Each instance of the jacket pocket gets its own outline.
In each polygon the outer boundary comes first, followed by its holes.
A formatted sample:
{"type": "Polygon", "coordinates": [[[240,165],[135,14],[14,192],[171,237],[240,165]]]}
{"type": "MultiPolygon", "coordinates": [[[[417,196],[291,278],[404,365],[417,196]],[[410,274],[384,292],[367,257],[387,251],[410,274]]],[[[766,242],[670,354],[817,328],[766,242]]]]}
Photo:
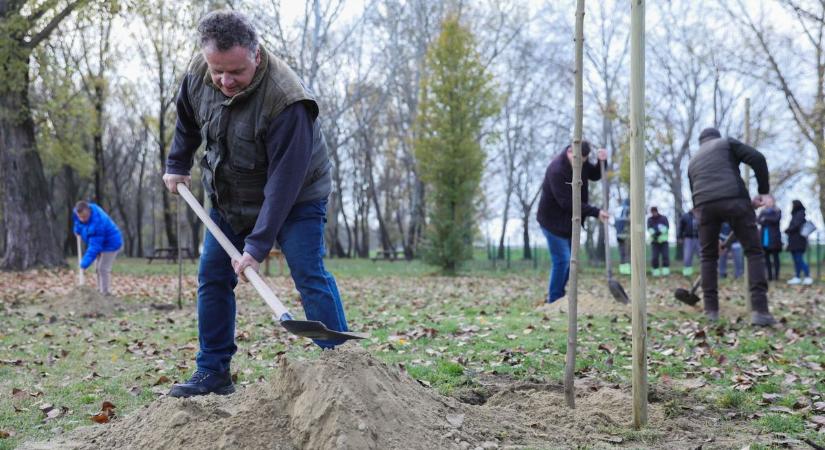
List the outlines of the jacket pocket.
{"type": "Polygon", "coordinates": [[[243,123],[239,123],[234,126],[232,144],[229,149],[229,157],[232,168],[237,171],[245,172],[249,172],[262,170],[262,165],[259,160],[258,155],[258,149],[255,139],[254,129],[251,125],[243,123]]]}

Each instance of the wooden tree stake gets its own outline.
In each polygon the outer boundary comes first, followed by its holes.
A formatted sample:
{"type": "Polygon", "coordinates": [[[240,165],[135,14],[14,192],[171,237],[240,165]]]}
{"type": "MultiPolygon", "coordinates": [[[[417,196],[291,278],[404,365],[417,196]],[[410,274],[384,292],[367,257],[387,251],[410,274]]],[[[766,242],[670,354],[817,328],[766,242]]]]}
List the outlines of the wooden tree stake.
{"type": "Polygon", "coordinates": [[[644,59],[645,37],[645,0],[631,0],[631,37],[630,113],[631,205],[631,262],[632,268],[631,287],[632,309],[632,376],[633,426],[638,429],[646,425],[648,419],[647,396],[648,390],[646,352],[647,329],[646,318],[646,280],[645,215],[645,151],[644,146],[645,134],[644,86],[645,70],[644,59]]]}
{"type": "Polygon", "coordinates": [[[583,36],[584,0],[577,0],[575,34],[575,66],[574,70],[575,86],[575,116],[573,142],[572,144],[574,157],[573,164],[572,193],[572,224],[571,251],[568,305],[568,332],[564,384],[565,398],[568,407],[575,408],[575,391],[574,380],[577,346],[577,310],[579,255],[582,217],[581,218],[582,154],[583,102],[583,36]]]}

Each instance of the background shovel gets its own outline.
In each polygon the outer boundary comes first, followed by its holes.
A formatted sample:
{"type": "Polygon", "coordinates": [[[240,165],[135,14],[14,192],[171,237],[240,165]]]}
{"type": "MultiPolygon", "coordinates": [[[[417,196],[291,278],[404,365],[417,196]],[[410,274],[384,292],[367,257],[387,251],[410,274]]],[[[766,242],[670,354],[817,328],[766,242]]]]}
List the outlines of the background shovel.
{"type": "Polygon", "coordinates": [[[85,276],[84,272],[81,267],[82,253],[82,240],[80,236],[76,235],[77,244],[78,262],[78,276],[77,280],[78,286],[85,286],[85,276]]]}
{"type": "MultiPolygon", "coordinates": [[[[674,291],[674,297],[681,302],[691,306],[695,305],[702,300],[695,294],[702,281],[701,274],[694,282],[690,291],[683,288],[679,288],[674,291]]],[[[721,249],[724,249],[728,247],[734,238],[732,231],[721,245],[721,249]]]]}
{"type": "MultiPolygon", "coordinates": [[[[610,223],[604,222],[604,234],[605,259],[608,287],[611,294],[615,300],[623,304],[629,304],[629,298],[620,283],[612,278],[612,270],[609,233],[610,223]]],[[[603,209],[608,212],[609,204],[609,192],[605,161],[601,161],[602,181],[603,209]]]]}
{"type": "MultiPolygon", "coordinates": [[[[327,340],[365,339],[367,335],[358,333],[330,330],[321,321],[295,320],[275,294],[253,268],[246,267],[243,273],[266,303],[275,313],[281,325],[292,334],[312,339],[327,340]]],[[[231,243],[184,184],[178,182],[177,187],[178,192],[206,226],[232,260],[240,260],[242,255],[231,243]]]]}

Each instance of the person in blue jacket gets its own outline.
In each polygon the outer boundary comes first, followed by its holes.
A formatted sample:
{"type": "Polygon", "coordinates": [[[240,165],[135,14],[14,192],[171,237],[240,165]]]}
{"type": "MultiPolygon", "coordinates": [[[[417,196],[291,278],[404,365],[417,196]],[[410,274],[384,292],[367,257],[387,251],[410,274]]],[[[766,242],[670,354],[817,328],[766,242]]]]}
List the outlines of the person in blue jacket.
{"type": "Polygon", "coordinates": [[[84,201],[78,201],[75,206],[73,213],[74,231],[86,244],[86,250],[80,263],[80,268],[85,271],[93,262],[98,261],[96,266],[98,290],[105,295],[110,294],[111,272],[117,254],[122,246],[122,235],[114,221],[97,204],[84,201]]]}

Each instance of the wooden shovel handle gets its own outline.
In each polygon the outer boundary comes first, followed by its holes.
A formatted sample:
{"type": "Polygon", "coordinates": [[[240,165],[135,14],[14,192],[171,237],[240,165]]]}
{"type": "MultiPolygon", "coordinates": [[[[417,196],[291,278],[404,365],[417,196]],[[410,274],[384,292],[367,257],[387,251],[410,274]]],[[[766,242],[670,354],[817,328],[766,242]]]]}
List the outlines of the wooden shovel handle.
{"type": "MultiPolygon", "coordinates": [[[[206,226],[210,232],[216,239],[232,260],[237,261],[241,259],[242,255],[229,240],[214,221],[209,216],[207,212],[183,183],[177,183],[177,190],[178,192],[206,226]]],[[[259,294],[275,313],[279,320],[287,320],[292,318],[285,306],[280,301],[276,295],[252,267],[246,267],[243,273],[259,294]]]]}
{"type": "Polygon", "coordinates": [[[82,258],[82,240],[80,236],[76,235],[77,246],[78,272],[78,286],[82,286],[85,285],[85,276],[84,272],[80,266],[82,258]]]}

